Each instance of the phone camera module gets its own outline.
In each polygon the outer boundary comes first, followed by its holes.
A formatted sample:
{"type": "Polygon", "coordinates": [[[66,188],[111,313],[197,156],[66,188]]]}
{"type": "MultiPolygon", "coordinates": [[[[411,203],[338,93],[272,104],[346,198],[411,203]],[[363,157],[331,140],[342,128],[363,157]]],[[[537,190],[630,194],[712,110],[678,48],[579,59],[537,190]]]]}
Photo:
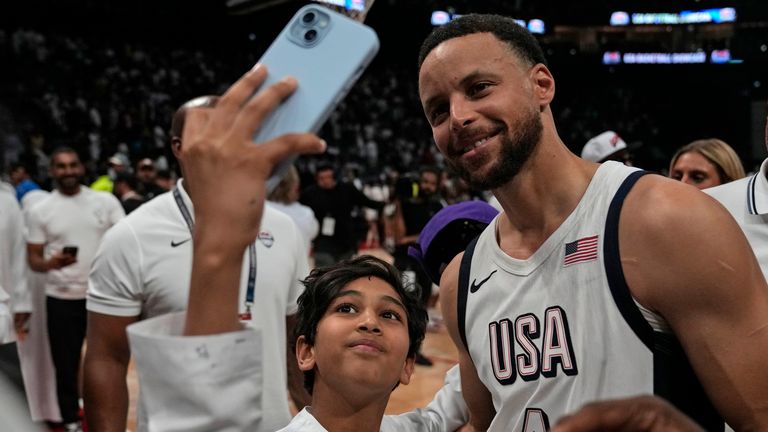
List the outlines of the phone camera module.
{"type": "Polygon", "coordinates": [[[313,22],[315,20],[316,16],[314,12],[307,12],[302,18],[303,23],[305,24],[309,24],[313,22]]]}
{"type": "Polygon", "coordinates": [[[313,29],[309,29],[311,30],[306,31],[304,35],[304,39],[308,42],[310,42],[314,41],[317,37],[317,31],[313,29]]]}

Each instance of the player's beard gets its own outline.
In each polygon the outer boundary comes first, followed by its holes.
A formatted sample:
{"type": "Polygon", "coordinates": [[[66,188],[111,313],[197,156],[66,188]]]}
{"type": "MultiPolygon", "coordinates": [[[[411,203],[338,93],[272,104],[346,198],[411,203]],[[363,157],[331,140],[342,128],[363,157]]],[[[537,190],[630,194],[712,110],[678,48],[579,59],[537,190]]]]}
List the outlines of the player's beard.
{"type": "Polygon", "coordinates": [[[472,187],[479,190],[490,190],[500,187],[513,179],[522,169],[536,148],[542,134],[543,126],[541,119],[537,110],[530,108],[519,122],[514,131],[507,129],[499,134],[501,146],[500,154],[493,165],[483,173],[479,170],[466,167],[460,163],[460,158],[456,161],[446,158],[446,163],[463,179],[472,187]]]}

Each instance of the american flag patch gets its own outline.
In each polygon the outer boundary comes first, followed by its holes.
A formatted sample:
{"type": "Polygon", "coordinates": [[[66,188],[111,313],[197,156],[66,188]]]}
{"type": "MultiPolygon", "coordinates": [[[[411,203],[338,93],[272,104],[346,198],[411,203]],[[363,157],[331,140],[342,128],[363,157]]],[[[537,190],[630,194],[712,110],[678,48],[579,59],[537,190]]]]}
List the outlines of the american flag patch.
{"type": "Polygon", "coordinates": [[[573,264],[595,260],[597,259],[598,241],[598,235],[582,238],[570,243],[565,243],[565,251],[563,264],[566,266],[573,264]]]}

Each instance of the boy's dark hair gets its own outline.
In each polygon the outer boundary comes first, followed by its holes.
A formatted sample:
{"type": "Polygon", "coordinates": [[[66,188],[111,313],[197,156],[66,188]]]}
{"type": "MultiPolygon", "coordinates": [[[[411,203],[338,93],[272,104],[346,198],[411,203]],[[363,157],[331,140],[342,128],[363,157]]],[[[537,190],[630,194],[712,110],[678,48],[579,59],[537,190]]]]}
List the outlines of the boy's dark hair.
{"type": "Polygon", "coordinates": [[[500,40],[507,43],[511,50],[515,52],[519,58],[530,66],[540,63],[546,65],[546,59],[539,43],[529,31],[510,18],[498,15],[488,14],[469,14],[456,19],[442,26],[436,27],[424,41],[421,47],[418,60],[418,66],[420,70],[424,60],[433,49],[444,41],[476,33],[490,33],[500,40]]]}
{"type": "MultiPolygon", "coordinates": [[[[427,317],[426,310],[419,300],[418,288],[410,289],[403,285],[401,275],[395,267],[382,260],[372,256],[363,255],[340,262],[332,266],[314,269],[306,279],[302,281],[306,289],[298,299],[297,323],[294,340],[303,335],[309,345],[315,345],[317,327],[332,302],[349,283],[361,278],[377,277],[389,284],[399,296],[405,308],[409,338],[408,357],[415,357],[425,336],[427,317]]],[[[315,377],[314,370],[304,371],[304,386],[311,395],[315,377]]]]}

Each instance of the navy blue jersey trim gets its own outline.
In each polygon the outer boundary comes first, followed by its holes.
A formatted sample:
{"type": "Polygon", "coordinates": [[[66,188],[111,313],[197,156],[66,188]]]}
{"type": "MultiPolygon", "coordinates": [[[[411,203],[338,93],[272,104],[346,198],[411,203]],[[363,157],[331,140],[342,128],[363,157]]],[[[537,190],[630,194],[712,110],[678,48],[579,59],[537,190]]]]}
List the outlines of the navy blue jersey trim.
{"type": "Polygon", "coordinates": [[[624,201],[627,195],[639,178],[648,173],[644,171],[635,171],[626,178],[617,191],[610,205],[607,217],[603,243],[605,268],[609,286],[616,305],[625,320],[630,326],[636,335],[646,346],[649,350],[653,351],[653,329],[647,322],[634,302],[626,282],[620,260],[619,245],[619,218],[624,201]]]}
{"type": "Polygon", "coordinates": [[[465,250],[461,262],[459,276],[459,280],[457,296],[457,319],[459,335],[468,353],[469,349],[466,337],[466,316],[467,300],[469,289],[471,264],[474,253],[475,247],[479,238],[479,235],[471,241],[465,250]]]}
{"type": "Polygon", "coordinates": [[[638,179],[648,173],[641,170],[629,175],[618,189],[609,208],[604,237],[604,260],[608,282],[615,303],[620,312],[635,334],[653,354],[653,376],[654,394],[664,398],[693,419],[707,431],[724,431],[724,422],[707,396],[678,340],[673,335],[654,331],[644,317],[635,303],[627,285],[621,264],[619,249],[619,218],[625,198],[638,179]]]}
{"type": "Polygon", "coordinates": [[[653,354],[654,374],[654,394],[664,398],[695,421],[707,431],[724,431],[724,421],[708,397],[702,385],[698,379],[681,345],[674,335],[654,331],[654,350],[653,354]]]}

